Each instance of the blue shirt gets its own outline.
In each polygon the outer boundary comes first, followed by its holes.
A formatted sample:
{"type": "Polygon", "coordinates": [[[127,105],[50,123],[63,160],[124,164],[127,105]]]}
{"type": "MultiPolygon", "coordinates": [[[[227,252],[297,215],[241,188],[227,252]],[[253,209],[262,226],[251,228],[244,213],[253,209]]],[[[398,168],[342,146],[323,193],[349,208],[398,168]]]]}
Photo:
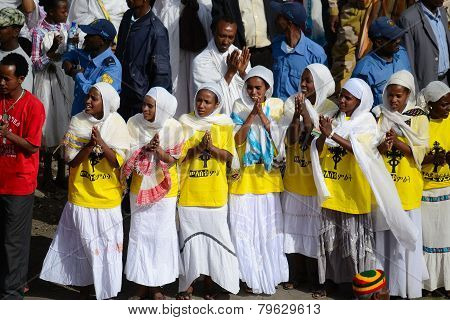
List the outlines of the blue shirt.
{"type": "Polygon", "coordinates": [[[448,47],[446,34],[446,30],[447,26],[444,27],[441,18],[441,13],[438,7],[436,15],[433,13],[421,3],[422,9],[430,24],[432,28],[434,34],[437,41],[439,52],[438,71],[438,75],[442,75],[446,73],[450,67],[448,47]]]}
{"type": "Polygon", "coordinates": [[[80,65],[84,70],[83,74],[80,72],[75,75],[74,79],[75,83],[74,96],[72,107],[72,116],[77,114],[85,109],[85,97],[92,85],[99,82],[105,82],[110,83],[119,93],[121,88],[122,69],[120,63],[110,48],[109,48],[91,60],[90,56],[83,50],[78,49],[64,53],[63,61],[67,60],[80,65]]]}
{"type": "Polygon", "coordinates": [[[371,87],[374,98],[374,107],[382,103],[382,97],[384,88],[386,83],[393,74],[401,70],[405,70],[412,72],[407,51],[402,47],[400,47],[399,51],[394,54],[391,62],[386,61],[374,52],[369,53],[358,62],[353,72],[352,77],[359,78],[365,81],[371,87]]]}
{"type": "Polygon", "coordinates": [[[296,46],[291,52],[285,40],[285,36],[279,36],[274,39],[272,48],[272,52],[274,60],[273,70],[274,76],[274,96],[279,98],[285,100],[292,95],[298,93],[302,74],[305,68],[312,63],[318,63],[327,64],[327,57],[323,48],[308,38],[302,33],[300,40],[296,46]]]}

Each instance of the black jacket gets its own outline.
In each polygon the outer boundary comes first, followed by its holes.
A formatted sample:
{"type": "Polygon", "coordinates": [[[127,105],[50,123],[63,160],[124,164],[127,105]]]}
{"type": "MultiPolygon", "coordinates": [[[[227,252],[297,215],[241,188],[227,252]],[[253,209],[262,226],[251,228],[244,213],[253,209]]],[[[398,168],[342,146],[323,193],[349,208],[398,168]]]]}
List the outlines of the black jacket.
{"type": "Polygon", "coordinates": [[[168,31],[159,19],[151,11],[132,24],[131,19],[133,11],[129,9],[124,15],[119,28],[117,49],[116,50],[116,55],[122,65],[122,84],[120,113],[126,120],[135,114],[141,112],[142,101],[149,89],[156,86],[160,86],[171,92],[172,88],[171,72],[169,50],[169,42],[168,31]]]}
{"type": "MultiPolygon", "coordinates": [[[[236,46],[242,49],[246,45],[244,25],[243,24],[239,6],[239,0],[212,0],[212,17],[214,22],[217,19],[222,16],[227,16],[231,17],[236,21],[237,25],[237,35],[235,41],[236,46]]],[[[268,37],[271,41],[275,34],[275,23],[274,19],[270,5],[271,0],[263,0],[264,4],[265,13],[267,24],[268,37]]]]}

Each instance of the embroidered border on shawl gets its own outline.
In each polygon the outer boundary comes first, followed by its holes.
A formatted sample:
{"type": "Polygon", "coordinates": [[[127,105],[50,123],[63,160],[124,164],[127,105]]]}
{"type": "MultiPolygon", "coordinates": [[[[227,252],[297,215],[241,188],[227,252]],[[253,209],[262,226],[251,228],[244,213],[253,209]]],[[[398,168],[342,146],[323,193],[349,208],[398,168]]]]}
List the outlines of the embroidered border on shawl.
{"type": "Polygon", "coordinates": [[[438,248],[431,248],[423,246],[423,251],[426,253],[450,253],[450,247],[438,248]]]}
{"type": "Polygon", "coordinates": [[[67,132],[64,138],[63,143],[65,145],[69,147],[77,150],[82,149],[88,142],[89,144],[89,139],[87,139],[81,138],[69,132],[67,132]]]}
{"type": "Polygon", "coordinates": [[[450,200],[450,195],[441,195],[443,196],[433,197],[429,196],[431,197],[422,196],[422,201],[425,202],[439,202],[446,201],[450,200]]]}

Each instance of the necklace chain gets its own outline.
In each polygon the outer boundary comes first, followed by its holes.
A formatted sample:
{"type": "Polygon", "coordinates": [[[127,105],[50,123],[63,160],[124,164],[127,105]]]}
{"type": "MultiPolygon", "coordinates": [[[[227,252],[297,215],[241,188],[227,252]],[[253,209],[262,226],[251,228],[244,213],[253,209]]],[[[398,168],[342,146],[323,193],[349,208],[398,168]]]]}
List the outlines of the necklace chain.
{"type": "Polygon", "coordinates": [[[22,91],[18,99],[16,99],[16,101],[11,105],[9,107],[6,111],[5,108],[6,110],[5,105],[5,99],[3,99],[3,114],[4,116],[8,116],[8,114],[7,113],[14,108],[14,107],[23,96],[25,91],[23,88],[22,91]]]}

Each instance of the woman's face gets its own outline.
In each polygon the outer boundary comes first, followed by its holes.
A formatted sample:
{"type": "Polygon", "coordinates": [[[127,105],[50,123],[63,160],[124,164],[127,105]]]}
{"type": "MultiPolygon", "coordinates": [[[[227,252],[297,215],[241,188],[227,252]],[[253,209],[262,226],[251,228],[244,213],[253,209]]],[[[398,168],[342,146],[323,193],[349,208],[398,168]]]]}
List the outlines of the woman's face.
{"type": "Polygon", "coordinates": [[[359,106],[360,102],[360,100],[355,97],[349,92],[345,89],[342,89],[339,98],[338,102],[340,111],[345,113],[347,117],[348,116],[351,116],[355,109],[359,106]]]}
{"type": "Polygon", "coordinates": [[[145,120],[152,122],[156,121],[155,120],[156,114],[156,103],[155,99],[149,96],[145,96],[142,107],[142,112],[145,120]]]}
{"type": "Polygon", "coordinates": [[[253,78],[249,78],[246,82],[247,93],[252,100],[255,103],[258,99],[262,102],[266,101],[265,100],[265,95],[269,87],[263,79],[258,77],[251,77],[253,78]]]}
{"type": "Polygon", "coordinates": [[[450,93],[448,93],[435,102],[430,102],[429,104],[431,108],[430,113],[430,117],[433,119],[447,119],[449,115],[450,109],[450,93]]]}
{"type": "Polygon", "coordinates": [[[202,89],[197,93],[196,98],[196,107],[197,113],[200,117],[204,117],[208,116],[213,113],[213,112],[218,106],[219,105],[217,97],[212,91],[206,89],[202,89]]]}
{"type": "Polygon", "coordinates": [[[400,85],[392,84],[387,87],[387,99],[392,111],[402,113],[405,108],[407,104],[408,98],[410,93],[409,89],[406,88],[400,85]]]}
{"type": "Polygon", "coordinates": [[[97,119],[102,119],[104,113],[103,112],[103,102],[101,94],[96,88],[92,87],[89,91],[86,97],[85,104],[85,112],[90,115],[91,115],[97,119]]]}
{"type": "Polygon", "coordinates": [[[302,75],[300,86],[301,86],[301,91],[309,100],[312,104],[315,104],[316,100],[316,95],[314,81],[312,74],[309,69],[305,69],[302,75]]]}

